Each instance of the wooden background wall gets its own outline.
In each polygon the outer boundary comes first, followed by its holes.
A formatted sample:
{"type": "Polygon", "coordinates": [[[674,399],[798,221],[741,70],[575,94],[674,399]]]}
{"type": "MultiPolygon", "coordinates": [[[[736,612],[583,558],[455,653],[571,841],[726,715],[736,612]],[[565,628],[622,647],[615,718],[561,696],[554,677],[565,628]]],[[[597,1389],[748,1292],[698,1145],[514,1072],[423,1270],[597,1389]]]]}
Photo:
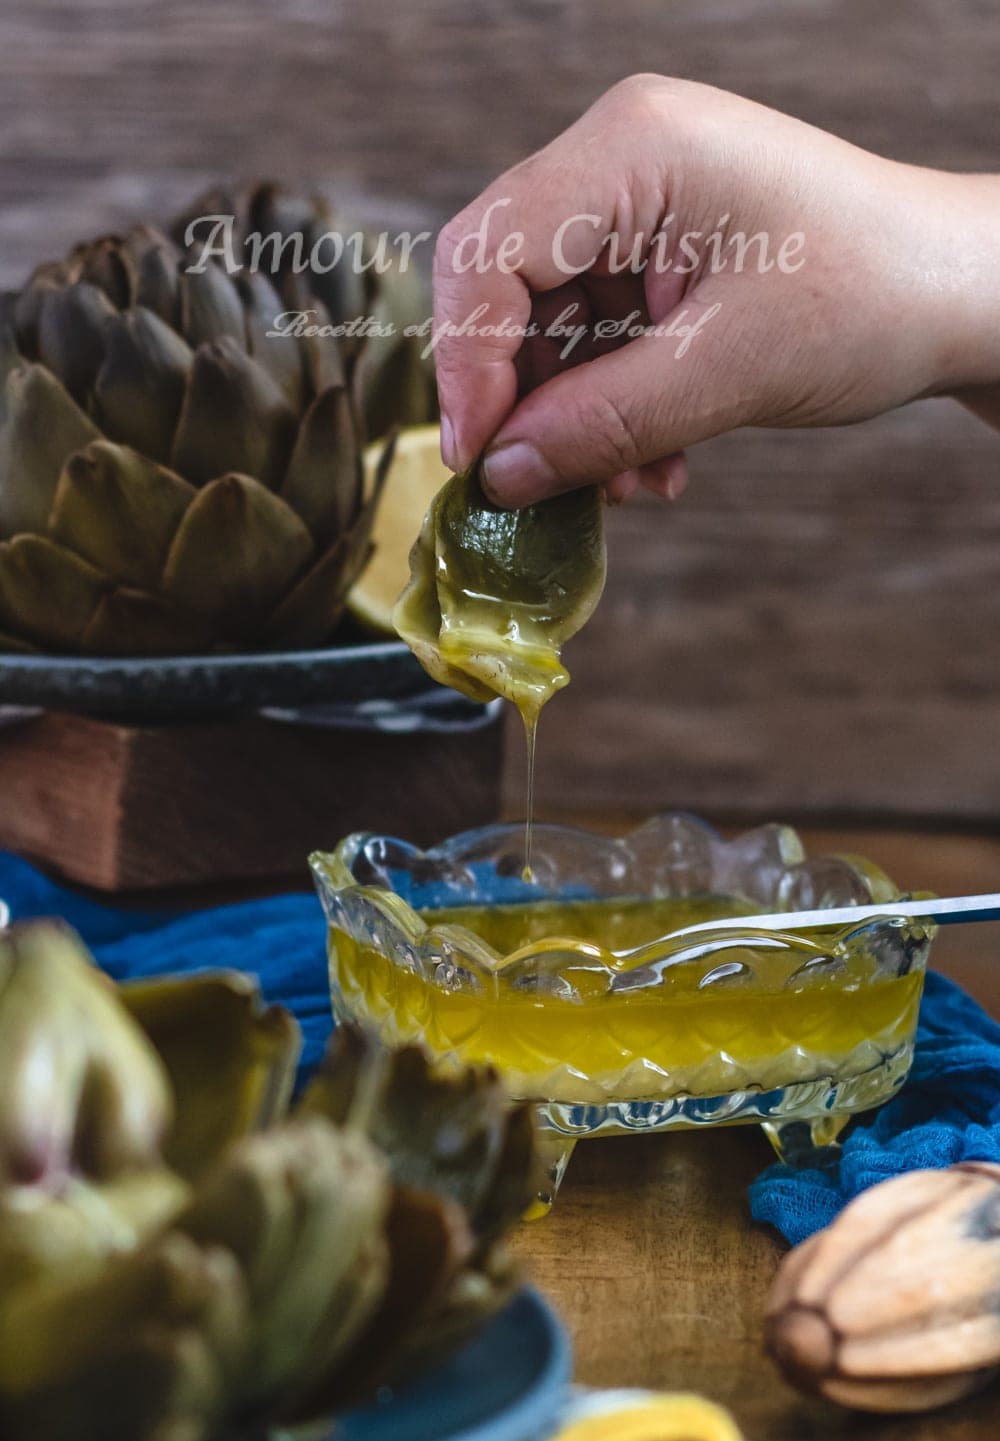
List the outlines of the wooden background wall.
{"type": "MultiPolygon", "coordinates": [[[[613,80],[641,68],[675,73],[738,90],[903,159],[954,168],[1000,167],[1000,7],[991,0],[441,0],[2,0],[0,7],[0,283],[15,283],[38,257],[58,254],[72,238],[144,214],[165,215],[209,179],[258,173],[323,184],[373,218],[444,217],[494,174],[552,136],[613,80]]],[[[691,494],[670,513],[638,501],[610,518],[611,576],[606,601],[569,656],[575,683],[544,718],[538,788],[547,809],[688,805],[724,815],[952,817],[988,823],[1000,815],[1000,439],[948,403],[932,402],[851,430],[799,434],[738,433],[695,452],[691,494]]],[[[519,804],[521,754],[513,744],[508,780],[511,804],[519,804]]]]}

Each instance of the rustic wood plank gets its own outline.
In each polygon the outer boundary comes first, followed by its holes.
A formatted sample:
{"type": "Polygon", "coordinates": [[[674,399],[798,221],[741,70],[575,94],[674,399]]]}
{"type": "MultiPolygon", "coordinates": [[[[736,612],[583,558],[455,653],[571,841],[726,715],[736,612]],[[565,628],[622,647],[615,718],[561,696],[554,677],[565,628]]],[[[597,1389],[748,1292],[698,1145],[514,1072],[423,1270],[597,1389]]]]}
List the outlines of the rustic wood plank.
{"type": "Polygon", "coordinates": [[[922,1417],[875,1418],[803,1398],[786,1385],[762,1352],[762,1322],[765,1300],[784,1247],[770,1230],[750,1223],[746,1187],[771,1158],[766,1141],[755,1128],[582,1142],[578,1147],[553,1212],[544,1220],[522,1227],[516,1244],[532,1275],[559,1307],[574,1339],[578,1380],[599,1387],[631,1386],[698,1391],[731,1408],[750,1441],[829,1441],[993,1441],[1000,1400],[996,1388],[960,1405],[922,1417]]]}

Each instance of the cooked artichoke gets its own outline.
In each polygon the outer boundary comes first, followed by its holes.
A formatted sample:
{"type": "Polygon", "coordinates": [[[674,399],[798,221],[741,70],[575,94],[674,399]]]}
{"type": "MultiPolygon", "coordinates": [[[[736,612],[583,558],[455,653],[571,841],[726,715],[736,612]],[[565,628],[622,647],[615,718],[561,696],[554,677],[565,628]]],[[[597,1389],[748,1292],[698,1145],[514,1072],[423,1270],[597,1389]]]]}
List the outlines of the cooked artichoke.
{"type": "Polygon", "coordinates": [[[989,1384],[1000,1368],[1000,1165],[967,1162],[939,1171],[917,1171],[885,1181],[860,1195],[825,1229],[793,1249],[782,1263],[769,1302],[766,1333],[767,1347],[791,1383],[849,1407],[874,1412],[915,1412],[944,1405],[989,1384]]]}
{"type": "Polygon", "coordinates": [[[600,496],[596,487],[581,489],[517,511],[503,510],[485,499],[475,468],[449,480],[432,504],[410,557],[411,579],[397,604],[393,619],[397,629],[432,677],[480,701],[499,695],[513,702],[529,721],[570,677],[560,661],[561,645],[580,629],[594,611],[603,589],[607,569],[600,496]]]}
{"type": "Polygon", "coordinates": [[[397,1380],[464,1340],[510,1293],[515,1274],[499,1239],[532,1192],[532,1132],[528,1111],[508,1108],[493,1074],[470,1072],[438,1079],[418,1052],[385,1053],[358,1032],[341,1029],[297,1116],[281,1120],[299,1039],[293,1020],[274,1008],[264,1010],[246,978],[226,975],[138,983],[118,991],[94,968],[72,932],[38,923],[0,935],[0,1434],[11,1441],[157,1441],[221,1441],[278,1423],[313,1420],[397,1380]]]}
{"type": "MultiPolygon", "coordinates": [[[[311,309],[316,327],[390,309],[406,278],[388,275],[374,294],[374,271],[358,277],[343,263],[327,275],[240,271],[232,276],[214,259],[186,252],[151,226],[139,225],[123,235],[80,244],[63,261],[40,265],[23,290],[0,303],[0,649],[117,655],[322,644],[340,617],[347,592],[370,555],[370,531],[392,445],[368,494],[363,481],[361,411],[367,408],[380,428],[431,412],[426,371],[415,371],[414,343],[267,333],[282,312],[311,309]]],[[[316,228],[324,214],[262,186],[235,208],[238,235],[251,217],[282,235],[300,223],[316,228]]]]}

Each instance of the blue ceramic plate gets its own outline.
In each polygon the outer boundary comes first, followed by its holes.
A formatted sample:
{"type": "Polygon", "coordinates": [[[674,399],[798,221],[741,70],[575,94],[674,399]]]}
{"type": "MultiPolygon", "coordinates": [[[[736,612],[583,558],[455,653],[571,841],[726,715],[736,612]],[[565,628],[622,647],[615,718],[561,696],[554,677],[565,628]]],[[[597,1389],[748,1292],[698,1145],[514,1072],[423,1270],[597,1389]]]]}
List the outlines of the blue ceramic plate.
{"type": "Polygon", "coordinates": [[[491,1325],[438,1372],[376,1404],[342,1418],[329,1441],[540,1441],[556,1424],[565,1400],[571,1372],[571,1352],[567,1337],[555,1315],[536,1292],[526,1288],[491,1325]]]}

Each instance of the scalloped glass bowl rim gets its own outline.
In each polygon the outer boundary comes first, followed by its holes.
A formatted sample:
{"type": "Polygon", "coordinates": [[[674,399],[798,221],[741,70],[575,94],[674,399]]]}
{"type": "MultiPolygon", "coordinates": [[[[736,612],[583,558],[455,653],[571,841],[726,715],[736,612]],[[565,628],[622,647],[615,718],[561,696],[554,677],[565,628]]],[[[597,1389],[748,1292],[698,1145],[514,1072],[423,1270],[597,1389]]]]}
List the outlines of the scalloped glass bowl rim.
{"type": "MultiPolygon", "coordinates": [[[[533,941],[509,954],[501,954],[468,928],[445,922],[428,923],[410,903],[389,886],[357,880],[353,868],[372,845],[395,848],[401,863],[442,868],[453,885],[456,867],[465,866],[474,855],[479,861],[490,860],[490,847],[509,841],[519,844],[524,827],[515,823],[501,823],[457,834],[426,851],[397,838],[357,831],[344,838],[331,853],[315,851],[309,861],[322,900],[359,898],[399,932],[406,952],[418,951],[427,960],[456,959],[480,975],[497,978],[516,971],[537,973],[575,959],[593,971],[605,969],[610,983],[655,963],[700,960],[732,949],[783,950],[819,958],[854,947],[873,935],[906,926],[905,918],[886,917],[824,933],[821,945],[794,931],[727,930],[677,940],[671,932],[640,947],[620,951],[606,950],[597,944],[555,936],[533,941]]],[[[611,837],[579,827],[548,823],[535,826],[535,858],[544,858],[544,841],[562,838],[589,844],[626,863],[630,858],[629,843],[653,827],[682,822],[699,827],[708,842],[724,851],[738,846],[748,836],[767,832],[776,839],[787,875],[798,869],[835,860],[870,891],[873,878],[880,882],[882,894],[870,898],[888,904],[905,895],[868,862],[864,871],[856,858],[818,856],[809,858],[795,829],[775,824],[754,828],[728,840],[701,818],[681,812],[666,812],[621,837],[611,837]]],[[[425,908],[441,911],[464,906],[511,904],[511,900],[481,893],[470,873],[469,893],[425,908]]],[[[565,898],[569,900],[667,898],[691,893],[633,888],[565,898]]],[[[560,898],[557,890],[540,885],[533,896],[528,889],[512,903],[560,898]]],[[[772,900],[768,909],[781,910],[772,900]]]]}

